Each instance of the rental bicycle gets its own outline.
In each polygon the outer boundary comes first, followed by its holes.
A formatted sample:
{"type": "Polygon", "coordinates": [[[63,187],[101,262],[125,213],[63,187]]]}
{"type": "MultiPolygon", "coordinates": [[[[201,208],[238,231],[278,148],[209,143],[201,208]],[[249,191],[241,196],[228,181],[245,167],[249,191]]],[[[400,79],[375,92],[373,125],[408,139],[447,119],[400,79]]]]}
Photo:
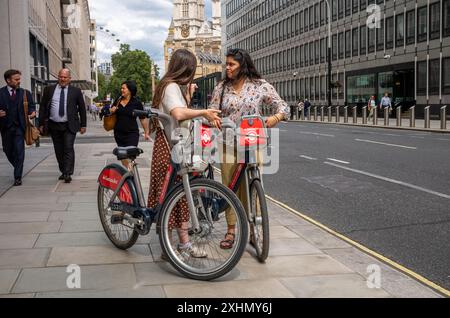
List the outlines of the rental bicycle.
{"type": "MultiPolygon", "coordinates": [[[[161,247],[168,260],[173,267],[188,278],[207,281],[221,277],[233,269],[243,255],[248,239],[248,227],[244,208],[235,194],[220,183],[203,177],[201,169],[206,169],[207,165],[200,169],[190,160],[172,161],[167,172],[159,202],[155,209],[149,209],[146,205],[136,160],[144,151],[136,147],[115,148],[114,153],[118,160],[131,160],[129,171],[119,164],[111,164],[104,168],[99,177],[98,200],[98,208],[101,222],[106,235],[117,248],[125,250],[133,246],[140,235],[149,235],[152,223],[155,223],[161,247]],[[227,203],[237,220],[237,236],[236,246],[228,251],[220,250],[220,241],[227,230],[224,214],[218,211],[218,201],[227,203]],[[185,228],[173,228],[171,221],[179,216],[176,211],[182,203],[188,206],[190,220],[185,228]],[[181,237],[188,235],[191,249],[181,248],[181,237]],[[192,253],[192,246],[196,249],[198,256],[192,253]],[[181,176],[182,182],[176,182],[181,176]]],[[[134,116],[138,117],[156,118],[164,127],[164,135],[175,153],[181,153],[178,159],[187,157],[183,151],[189,146],[181,135],[173,135],[175,125],[171,117],[162,113],[150,111],[135,111],[134,116]]]]}
{"type": "MultiPolygon", "coordinates": [[[[230,124],[230,120],[224,120],[228,128],[232,127],[231,131],[235,138],[235,147],[243,153],[242,158],[238,158],[238,164],[230,183],[226,186],[236,194],[241,185],[244,187],[248,199],[246,209],[248,221],[250,225],[250,243],[255,248],[257,259],[263,264],[268,257],[270,244],[269,219],[265,194],[263,186],[262,174],[259,167],[258,151],[267,147],[269,143],[269,139],[264,119],[259,116],[245,116],[240,121],[237,126],[230,124]]],[[[214,179],[213,167],[211,164],[208,169],[208,178],[214,179]]],[[[225,201],[220,202],[220,211],[225,210],[229,207],[225,201]]]]}

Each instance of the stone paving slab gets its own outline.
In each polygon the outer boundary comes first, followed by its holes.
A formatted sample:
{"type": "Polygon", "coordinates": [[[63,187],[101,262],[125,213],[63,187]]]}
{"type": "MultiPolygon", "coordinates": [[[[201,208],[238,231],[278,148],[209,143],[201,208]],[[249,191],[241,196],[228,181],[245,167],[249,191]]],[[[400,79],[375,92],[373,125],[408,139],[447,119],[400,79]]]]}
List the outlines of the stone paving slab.
{"type": "Polygon", "coordinates": [[[46,264],[50,250],[48,249],[9,249],[7,250],[0,250],[0,269],[14,269],[27,268],[42,267],[46,264]]]}
{"type": "MultiPolygon", "coordinates": [[[[80,266],[80,289],[83,290],[122,288],[133,288],[136,284],[134,268],[132,264],[121,264],[117,265],[85,266],[80,266]]],[[[71,291],[67,285],[67,280],[72,272],[67,273],[67,267],[53,267],[51,268],[45,268],[27,269],[23,270],[12,291],[17,294],[41,292],[71,291]]]]}
{"type": "Polygon", "coordinates": [[[46,222],[51,214],[49,212],[45,212],[25,213],[6,213],[0,212],[0,223],[14,223],[35,222],[46,222]]]}
{"type": "Polygon", "coordinates": [[[62,233],[69,233],[86,232],[84,233],[91,232],[103,232],[103,228],[101,224],[98,219],[96,220],[83,220],[67,221],[63,221],[61,228],[59,232],[62,233]]]}
{"type": "Polygon", "coordinates": [[[20,270],[0,270],[0,294],[8,294],[13,286],[18,276],[19,276],[20,270]]]}
{"type": "Polygon", "coordinates": [[[311,243],[315,246],[321,249],[346,248],[352,247],[349,244],[337,238],[318,228],[311,225],[305,226],[288,226],[289,229],[295,233],[296,233],[311,243]]]}
{"type": "Polygon", "coordinates": [[[14,202],[10,202],[6,204],[2,203],[0,205],[0,212],[18,213],[35,213],[55,211],[65,211],[68,207],[68,203],[57,203],[49,204],[51,203],[44,204],[46,203],[36,204],[21,204],[17,201],[15,205],[14,202]]]}
{"type": "Polygon", "coordinates": [[[164,287],[167,297],[172,298],[245,298],[293,298],[294,296],[281,282],[275,279],[267,279],[263,281],[243,281],[219,282],[211,282],[208,284],[193,284],[165,285],[164,287]]]}
{"type": "Polygon", "coordinates": [[[106,245],[110,247],[111,243],[104,232],[90,232],[88,233],[69,233],[47,234],[41,234],[38,239],[35,246],[36,248],[55,247],[66,247],[89,246],[99,246],[106,245]]]}
{"type": "Polygon", "coordinates": [[[291,255],[314,254],[322,254],[321,250],[315,247],[302,238],[296,239],[272,239],[270,242],[270,247],[269,256],[279,256],[291,255]]]}
{"type": "Polygon", "coordinates": [[[286,278],[280,280],[283,285],[297,298],[389,298],[390,296],[387,292],[381,289],[370,289],[367,287],[367,283],[360,275],[354,274],[345,274],[343,275],[315,276],[286,278]]]}
{"type": "Polygon", "coordinates": [[[37,240],[39,235],[35,234],[3,234],[1,235],[0,236],[0,249],[30,249],[34,247],[35,243],[37,240]]]}
{"type": "Polygon", "coordinates": [[[77,247],[59,247],[53,248],[48,261],[47,266],[67,266],[71,264],[84,265],[116,264],[130,264],[135,263],[154,262],[148,245],[136,245],[127,251],[121,251],[112,246],[99,246],[77,247]]]}
{"type": "Polygon", "coordinates": [[[38,223],[0,223],[0,234],[30,234],[51,233],[58,233],[61,226],[61,222],[40,222],[38,223]]]}

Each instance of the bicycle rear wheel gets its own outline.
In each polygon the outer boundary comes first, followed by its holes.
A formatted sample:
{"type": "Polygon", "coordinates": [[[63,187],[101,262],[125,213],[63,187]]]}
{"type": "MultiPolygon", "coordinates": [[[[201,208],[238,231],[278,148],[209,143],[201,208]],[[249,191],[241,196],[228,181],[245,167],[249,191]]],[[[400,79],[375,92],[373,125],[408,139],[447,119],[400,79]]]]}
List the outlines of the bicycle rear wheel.
{"type": "Polygon", "coordinates": [[[180,204],[186,204],[185,193],[183,185],[178,186],[169,196],[162,208],[160,223],[160,241],[162,249],[173,267],[188,278],[206,281],[216,279],[225,275],[233,269],[239,261],[243,254],[247,245],[248,233],[247,219],[244,208],[234,193],[226,187],[216,181],[204,179],[199,179],[191,182],[190,186],[194,200],[195,210],[199,219],[200,227],[198,231],[194,230],[191,220],[183,224],[181,228],[177,229],[171,224],[173,220],[179,219],[180,214],[176,207],[180,204]],[[218,211],[218,200],[225,200],[230,207],[227,213],[228,218],[233,218],[236,222],[236,234],[233,246],[228,250],[221,249],[220,244],[228,230],[228,226],[225,214],[218,211]],[[187,249],[180,245],[185,245],[186,239],[191,243],[187,249]]]}
{"type": "Polygon", "coordinates": [[[250,205],[251,209],[250,214],[250,225],[251,243],[255,248],[257,255],[257,259],[262,263],[264,263],[268,257],[270,244],[269,219],[266,199],[262,185],[259,180],[254,180],[250,188],[250,205]]]}
{"type": "MultiPolygon", "coordinates": [[[[101,224],[109,240],[119,249],[126,250],[133,246],[139,237],[139,233],[134,229],[134,225],[127,222],[124,218],[125,212],[119,211],[115,211],[108,205],[123,175],[128,172],[121,166],[113,164],[105,168],[100,175],[99,179],[98,196],[98,208],[101,224]]],[[[134,184],[128,179],[124,184],[113,202],[118,205],[125,204],[133,206],[137,206],[137,197],[134,184]]]]}

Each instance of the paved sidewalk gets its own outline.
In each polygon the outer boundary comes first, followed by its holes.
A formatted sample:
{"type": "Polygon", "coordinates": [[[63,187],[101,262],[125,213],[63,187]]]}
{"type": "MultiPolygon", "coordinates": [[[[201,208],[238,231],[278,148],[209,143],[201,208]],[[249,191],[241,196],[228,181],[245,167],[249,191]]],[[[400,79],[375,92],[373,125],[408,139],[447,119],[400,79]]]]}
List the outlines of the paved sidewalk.
{"type": "MultiPolygon", "coordinates": [[[[24,179],[24,187],[9,189],[0,199],[0,293],[1,297],[132,297],[165,298],[208,297],[227,298],[235,297],[264,298],[368,297],[380,298],[391,297],[441,297],[437,293],[394,269],[389,267],[275,204],[269,201],[271,223],[271,244],[270,257],[265,265],[259,264],[251,254],[251,247],[237,266],[228,276],[213,282],[199,282],[185,279],[159,258],[161,252],[158,239],[154,231],[147,237],[141,237],[137,245],[125,252],[114,248],[103,232],[98,216],[96,200],[97,190],[97,177],[105,163],[116,162],[111,152],[115,144],[83,144],[76,145],[77,162],[73,183],[68,185],[57,181],[59,175],[56,160],[53,154],[33,168],[24,179]],[[67,266],[75,263],[81,267],[81,289],[69,290],[66,283],[68,277],[67,266]],[[366,269],[377,264],[381,270],[381,289],[369,289],[367,282],[369,275],[366,269]]],[[[140,159],[142,178],[147,190],[150,173],[149,155],[152,143],[142,143],[146,154],[140,159]]],[[[91,123],[90,133],[105,134],[97,123],[91,123]]],[[[0,174],[4,175],[5,165],[0,165],[0,174]]]]}

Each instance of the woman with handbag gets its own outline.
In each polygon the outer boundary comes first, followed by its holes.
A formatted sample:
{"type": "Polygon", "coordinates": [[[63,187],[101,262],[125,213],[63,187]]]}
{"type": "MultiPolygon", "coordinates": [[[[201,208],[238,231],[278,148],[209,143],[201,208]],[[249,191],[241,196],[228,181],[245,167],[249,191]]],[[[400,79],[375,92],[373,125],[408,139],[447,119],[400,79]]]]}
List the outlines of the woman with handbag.
{"type": "MultiPolygon", "coordinates": [[[[132,146],[137,147],[139,142],[139,137],[140,137],[138,125],[136,119],[133,115],[133,111],[138,110],[144,110],[143,104],[136,98],[137,90],[136,84],[132,81],[127,81],[122,83],[121,90],[122,95],[115,104],[115,105],[110,108],[110,112],[112,117],[116,116],[114,128],[114,136],[118,147],[130,147],[132,146]]],[[[144,118],[140,118],[141,123],[145,133],[145,140],[150,140],[149,131],[148,119],[144,118]]],[[[129,164],[128,160],[123,160],[122,164],[128,168],[129,164]]]]}

